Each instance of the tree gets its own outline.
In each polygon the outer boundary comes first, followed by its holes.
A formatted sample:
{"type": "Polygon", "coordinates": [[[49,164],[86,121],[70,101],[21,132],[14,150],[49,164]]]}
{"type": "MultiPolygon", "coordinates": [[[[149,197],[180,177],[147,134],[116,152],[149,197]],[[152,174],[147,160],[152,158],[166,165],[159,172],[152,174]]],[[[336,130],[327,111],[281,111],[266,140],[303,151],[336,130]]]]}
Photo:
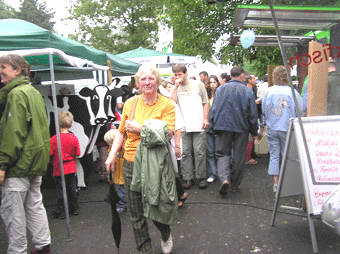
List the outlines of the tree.
{"type": "Polygon", "coordinates": [[[46,2],[42,3],[38,3],[38,0],[21,0],[21,7],[19,7],[19,11],[16,16],[20,19],[25,20],[48,30],[53,31],[53,27],[55,23],[50,20],[54,17],[55,12],[52,12],[52,10],[46,10],[46,2]]]}
{"type": "MultiPolygon", "coordinates": [[[[252,47],[246,50],[239,46],[229,46],[228,40],[224,40],[220,49],[215,49],[215,43],[228,34],[240,34],[241,30],[233,27],[232,24],[236,7],[242,4],[268,4],[268,0],[232,0],[207,6],[205,0],[173,0],[171,1],[163,1],[166,7],[163,19],[166,24],[174,29],[174,33],[173,52],[191,55],[201,55],[203,60],[210,60],[214,54],[223,64],[227,64],[243,66],[245,62],[252,66],[252,69],[256,71],[255,75],[262,76],[267,72],[267,65],[276,65],[283,64],[282,56],[279,47],[252,47]]],[[[311,0],[276,0],[274,5],[311,5],[311,0]]],[[[340,5],[340,2],[335,0],[314,0],[313,5],[327,6],[336,5],[340,5]]],[[[253,29],[256,34],[276,35],[275,29],[253,29]]],[[[298,31],[289,31],[283,35],[303,34],[302,30],[298,31]]]]}
{"type": "Polygon", "coordinates": [[[10,6],[6,4],[3,0],[0,0],[0,19],[4,19],[16,17],[14,16],[16,15],[14,9],[10,6]]]}
{"type": "Polygon", "coordinates": [[[222,36],[238,30],[232,27],[232,21],[235,9],[238,4],[253,2],[248,0],[243,1],[241,0],[227,1],[221,4],[207,5],[205,0],[173,0],[171,1],[164,1],[165,9],[165,16],[163,20],[169,27],[173,27],[174,32],[173,51],[179,53],[196,56],[197,55],[201,55],[203,60],[210,60],[215,53],[215,42],[218,41],[222,36]]]}
{"type": "Polygon", "coordinates": [[[162,12],[163,7],[162,0],[124,0],[76,0],[75,4],[71,6],[69,19],[78,21],[79,27],[74,35],[70,37],[74,39],[98,49],[115,54],[125,52],[140,47],[154,49],[155,42],[158,42],[158,17],[162,12]]]}

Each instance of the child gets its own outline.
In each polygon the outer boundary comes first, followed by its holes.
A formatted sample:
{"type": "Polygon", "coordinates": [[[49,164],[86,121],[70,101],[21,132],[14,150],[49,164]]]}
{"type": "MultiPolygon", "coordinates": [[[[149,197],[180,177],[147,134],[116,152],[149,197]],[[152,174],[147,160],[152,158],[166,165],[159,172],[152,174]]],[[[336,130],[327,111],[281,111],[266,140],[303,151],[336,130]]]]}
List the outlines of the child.
{"type": "MultiPolygon", "coordinates": [[[[73,120],[73,115],[69,112],[61,112],[58,118],[59,120],[60,136],[62,152],[63,166],[65,181],[66,190],[68,202],[69,204],[70,214],[75,215],[79,215],[79,210],[77,193],[76,174],[77,171],[76,166],[76,157],[80,155],[80,148],[78,138],[73,134],[69,132],[70,127],[71,128],[73,120]]],[[[57,140],[57,136],[55,134],[51,139],[51,147],[50,154],[53,166],[53,175],[56,179],[56,188],[57,202],[55,210],[52,215],[53,218],[65,219],[65,212],[63,194],[61,178],[61,173],[59,156],[57,140]]]]}
{"type": "MultiPolygon", "coordinates": [[[[113,177],[113,182],[118,185],[119,185],[118,195],[120,199],[120,200],[117,206],[117,211],[118,213],[122,213],[127,211],[127,206],[126,202],[124,184],[123,165],[124,157],[123,159],[124,151],[124,142],[122,146],[122,147],[118,153],[117,152],[117,157],[115,163],[115,171],[113,177]]],[[[108,153],[110,152],[115,136],[118,131],[117,129],[112,129],[104,135],[104,139],[110,146],[108,153]]]]}

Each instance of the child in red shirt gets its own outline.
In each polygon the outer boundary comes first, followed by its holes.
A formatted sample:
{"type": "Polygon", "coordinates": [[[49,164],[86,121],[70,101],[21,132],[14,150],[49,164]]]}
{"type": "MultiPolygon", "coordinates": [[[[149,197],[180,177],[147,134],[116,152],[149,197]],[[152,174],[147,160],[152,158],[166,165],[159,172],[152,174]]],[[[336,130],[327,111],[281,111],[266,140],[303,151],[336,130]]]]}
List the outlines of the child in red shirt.
{"type": "MultiPolygon", "coordinates": [[[[60,135],[62,154],[64,175],[65,181],[66,190],[70,213],[74,215],[79,215],[79,209],[77,192],[76,175],[77,170],[76,167],[76,157],[80,155],[80,148],[78,138],[73,134],[69,132],[70,127],[71,128],[73,120],[73,115],[69,112],[61,112],[58,117],[59,121],[60,135]]],[[[50,154],[53,166],[53,175],[56,179],[56,188],[57,202],[55,210],[52,215],[53,218],[65,219],[65,212],[63,195],[61,177],[61,173],[59,156],[57,140],[57,136],[55,134],[51,139],[51,145],[50,154]]]]}

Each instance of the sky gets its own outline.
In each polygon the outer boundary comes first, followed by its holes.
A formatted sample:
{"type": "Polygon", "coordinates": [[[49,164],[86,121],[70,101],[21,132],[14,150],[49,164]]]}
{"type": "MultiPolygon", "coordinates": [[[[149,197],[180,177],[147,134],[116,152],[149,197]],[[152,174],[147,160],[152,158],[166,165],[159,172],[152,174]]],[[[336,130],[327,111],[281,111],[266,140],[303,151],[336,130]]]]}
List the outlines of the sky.
{"type": "MultiPolygon", "coordinates": [[[[65,18],[69,16],[68,9],[70,5],[70,0],[38,0],[38,3],[42,3],[46,2],[46,9],[48,10],[53,9],[54,13],[55,11],[55,16],[53,20],[55,23],[54,28],[57,32],[57,33],[61,35],[65,35],[72,34],[73,33],[75,28],[76,28],[76,22],[68,21],[61,21],[62,18],[65,18]]],[[[5,3],[11,6],[17,10],[20,6],[20,0],[4,0],[5,3]]]]}

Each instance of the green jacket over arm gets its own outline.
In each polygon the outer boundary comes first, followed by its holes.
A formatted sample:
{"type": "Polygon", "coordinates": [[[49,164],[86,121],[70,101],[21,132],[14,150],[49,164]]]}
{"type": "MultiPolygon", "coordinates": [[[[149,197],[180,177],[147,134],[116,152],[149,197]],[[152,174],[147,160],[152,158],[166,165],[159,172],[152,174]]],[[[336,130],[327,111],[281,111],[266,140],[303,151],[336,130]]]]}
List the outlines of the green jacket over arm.
{"type": "Polygon", "coordinates": [[[168,134],[167,123],[160,120],[152,119],[145,121],[141,133],[141,140],[136,152],[134,161],[133,176],[132,182],[130,187],[132,191],[141,192],[143,205],[144,216],[158,222],[169,225],[173,225],[177,223],[178,219],[177,195],[176,188],[174,167],[168,147],[169,139],[168,134]]]}

